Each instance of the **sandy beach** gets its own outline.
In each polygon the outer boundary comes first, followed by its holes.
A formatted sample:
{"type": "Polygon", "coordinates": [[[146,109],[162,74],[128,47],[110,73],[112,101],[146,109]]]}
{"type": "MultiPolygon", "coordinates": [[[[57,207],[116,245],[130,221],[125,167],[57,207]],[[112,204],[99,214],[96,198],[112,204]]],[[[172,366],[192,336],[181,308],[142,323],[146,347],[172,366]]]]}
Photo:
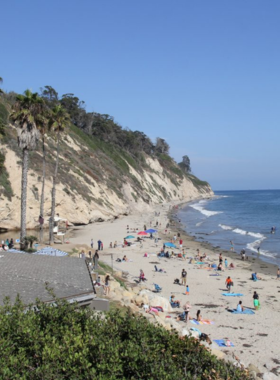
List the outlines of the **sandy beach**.
{"type": "MultiPolygon", "coordinates": [[[[214,321],[211,325],[204,324],[197,326],[189,321],[186,328],[198,327],[200,331],[210,335],[212,340],[228,338],[235,347],[219,347],[213,342],[212,347],[226,352],[228,356],[235,355],[247,366],[251,363],[258,367],[260,373],[273,370],[275,374],[280,371],[280,361],[279,357],[280,347],[278,332],[280,327],[279,316],[280,307],[279,303],[280,281],[276,280],[277,267],[266,263],[256,258],[250,257],[248,261],[242,261],[239,253],[218,250],[205,243],[196,242],[193,237],[188,236],[181,228],[180,224],[172,212],[173,204],[156,205],[152,213],[140,213],[122,217],[113,221],[93,224],[76,228],[70,240],[68,247],[90,246],[91,238],[94,242],[94,250],[97,249],[97,242],[100,238],[104,245],[104,250],[99,252],[101,260],[111,266],[113,257],[114,270],[129,271],[129,281],[134,282],[139,278],[140,268],[144,271],[146,279],[145,285],[150,291],[154,289],[153,283],[157,283],[162,289],[161,295],[168,299],[172,293],[183,304],[189,301],[191,305],[190,317],[195,318],[197,310],[201,310],[202,318],[214,321]],[[198,249],[210,258],[206,262],[218,264],[220,251],[223,255],[223,259],[227,258],[229,264],[233,263],[236,268],[232,270],[226,269],[221,272],[221,276],[212,276],[218,272],[209,269],[203,265],[190,264],[188,259],[184,260],[176,258],[160,258],[156,256],[162,247],[162,243],[168,241],[180,231],[185,252],[187,257],[194,257],[198,249]],[[156,245],[153,239],[145,238],[141,249],[139,242],[124,249],[121,245],[125,236],[130,235],[137,237],[137,232],[142,231],[145,225],[149,228],[155,228],[158,221],[159,236],[162,240],[156,245]],[[255,290],[259,295],[261,308],[252,315],[233,314],[226,309],[235,309],[241,299],[244,307],[253,310],[253,294],[255,290]],[[224,296],[221,294],[227,291],[224,280],[230,275],[234,283],[231,292],[244,294],[240,297],[224,296]],[[181,279],[182,268],[187,270],[187,281],[190,291],[189,295],[185,294],[185,287],[173,283],[175,278],[181,279]],[[256,282],[251,280],[251,272],[256,272],[263,279],[256,282]],[[169,221],[170,216],[174,221],[165,235],[166,225],[169,221]],[[122,259],[125,254],[129,262],[116,262],[117,257],[122,259]],[[166,273],[155,272],[154,265],[166,271],[166,273]],[[118,248],[109,248],[111,242],[118,242],[118,248]],[[146,252],[149,257],[143,257],[146,252]],[[160,212],[160,216],[154,215],[160,212]]],[[[186,322],[179,322],[182,327],[186,326],[186,322]]],[[[181,252],[178,248],[173,252],[181,252]]],[[[130,239],[131,243],[137,239],[130,239]]]]}

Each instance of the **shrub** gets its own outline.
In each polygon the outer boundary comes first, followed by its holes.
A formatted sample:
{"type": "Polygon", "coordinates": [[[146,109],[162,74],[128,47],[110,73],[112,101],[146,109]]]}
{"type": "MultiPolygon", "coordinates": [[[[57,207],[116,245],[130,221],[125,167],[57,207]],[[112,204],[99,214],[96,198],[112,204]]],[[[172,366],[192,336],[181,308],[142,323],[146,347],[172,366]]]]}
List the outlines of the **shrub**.
{"type": "Polygon", "coordinates": [[[179,339],[175,331],[169,332],[161,327],[152,325],[145,317],[132,314],[129,310],[115,310],[103,316],[88,309],[75,310],[76,305],[63,300],[56,299],[54,295],[55,301],[55,306],[37,300],[35,306],[25,307],[19,299],[12,306],[7,299],[4,306],[0,308],[0,343],[1,347],[0,366],[0,379],[42,379],[47,380],[54,379],[58,380],[67,379],[141,379],[145,380],[160,379],[214,379],[249,379],[246,373],[223,361],[216,359],[206,348],[193,338],[183,340],[179,339]]]}

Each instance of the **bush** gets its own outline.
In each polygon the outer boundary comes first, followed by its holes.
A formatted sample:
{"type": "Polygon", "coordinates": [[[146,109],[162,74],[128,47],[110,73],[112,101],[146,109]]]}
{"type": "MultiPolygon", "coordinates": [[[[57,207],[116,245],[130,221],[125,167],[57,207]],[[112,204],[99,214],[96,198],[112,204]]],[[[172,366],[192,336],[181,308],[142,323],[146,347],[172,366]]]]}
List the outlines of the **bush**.
{"type": "Polygon", "coordinates": [[[130,311],[118,310],[110,312],[104,317],[88,309],[75,310],[76,305],[70,304],[63,300],[55,299],[55,306],[37,301],[34,307],[25,307],[18,298],[13,306],[6,299],[5,306],[0,308],[0,344],[1,348],[0,365],[0,379],[42,379],[47,380],[54,379],[58,380],[67,379],[141,379],[145,380],[160,379],[229,379],[233,380],[242,379],[248,379],[246,374],[232,365],[218,359],[210,354],[207,349],[194,339],[180,340],[175,332],[169,332],[162,328],[149,323],[145,317],[133,315],[130,311]]]}

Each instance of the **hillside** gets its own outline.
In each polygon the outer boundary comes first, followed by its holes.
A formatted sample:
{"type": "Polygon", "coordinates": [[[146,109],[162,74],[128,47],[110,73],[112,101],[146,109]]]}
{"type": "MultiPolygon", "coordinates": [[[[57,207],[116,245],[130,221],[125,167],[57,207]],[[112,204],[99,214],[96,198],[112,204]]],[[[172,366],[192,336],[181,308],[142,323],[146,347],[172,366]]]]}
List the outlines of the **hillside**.
{"type": "MultiPolygon", "coordinates": [[[[59,173],[58,178],[56,204],[56,213],[74,224],[83,224],[112,219],[136,211],[146,212],[152,205],[168,201],[186,201],[202,197],[208,197],[213,194],[209,184],[201,181],[191,174],[185,174],[167,153],[161,153],[149,154],[139,148],[132,152],[116,143],[110,140],[110,130],[106,140],[93,134],[89,135],[73,123],[63,136],[61,144],[59,173]]],[[[8,123],[9,103],[3,99],[0,103],[0,198],[1,202],[0,211],[0,229],[19,229],[20,211],[21,163],[21,151],[17,145],[17,135],[15,127],[8,123]]],[[[28,179],[27,212],[27,228],[34,228],[38,223],[40,200],[42,165],[41,144],[39,140],[38,148],[30,153],[30,162],[28,179]]],[[[54,137],[49,134],[46,138],[47,152],[47,176],[45,194],[46,194],[45,205],[46,215],[50,215],[52,178],[56,151],[54,137]]]]}

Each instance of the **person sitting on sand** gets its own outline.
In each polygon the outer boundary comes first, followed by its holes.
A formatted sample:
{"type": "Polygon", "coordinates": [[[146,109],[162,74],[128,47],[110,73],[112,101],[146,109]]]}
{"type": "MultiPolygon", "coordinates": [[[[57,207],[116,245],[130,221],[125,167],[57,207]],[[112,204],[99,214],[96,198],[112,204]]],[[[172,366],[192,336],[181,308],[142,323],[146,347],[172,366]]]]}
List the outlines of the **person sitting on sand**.
{"type": "Polygon", "coordinates": [[[127,246],[128,244],[128,243],[126,239],[124,239],[124,245],[127,246]]]}
{"type": "Polygon", "coordinates": [[[117,241],[115,241],[114,244],[114,248],[118,247],[117,246],[117,241]]]}
{"type": "Polygon", "coordinates": [[[144,281],[142,282],[146,281],[146,279],[144,273],[142,269],[140,269],[139,282],[144,281]]]}
{"type": "Polygon", "coordinates": [[[196,319],[198,322],[201,321],[202,321],[202,317],[201,312],[199,309],[197,312],[196,319]]]}
{"type": "Polygon", "coordinates": [[[222,271],[223,270],[222,263],[219,263],[219,264],[217,268],[218,271],[222,271]]]}
{"type": "Polygon", "coordinates": [[[180,307],[180,301],[176,300],[175,299],[175,295],[171,295],[170,298],[170,303],[172,307],[180,307]]]}
{"type": "Polygon", "coordinates": [[[122,260],[127,262],[128,260],[127,256],[125,254],[122,260]]]}
{"type": "Polygon", "coordinates": [[[233,263],[230,263],[229,268],[230,269],[234,269],[235,267],[233,263]]]}
{"type": "Polygon", "coordinates": [[[237,306],[237,311],[239,312],[243,312],[244,310],[244,308],[242,304],[242,300],[241,302],[240,300],[237,306]]]}

